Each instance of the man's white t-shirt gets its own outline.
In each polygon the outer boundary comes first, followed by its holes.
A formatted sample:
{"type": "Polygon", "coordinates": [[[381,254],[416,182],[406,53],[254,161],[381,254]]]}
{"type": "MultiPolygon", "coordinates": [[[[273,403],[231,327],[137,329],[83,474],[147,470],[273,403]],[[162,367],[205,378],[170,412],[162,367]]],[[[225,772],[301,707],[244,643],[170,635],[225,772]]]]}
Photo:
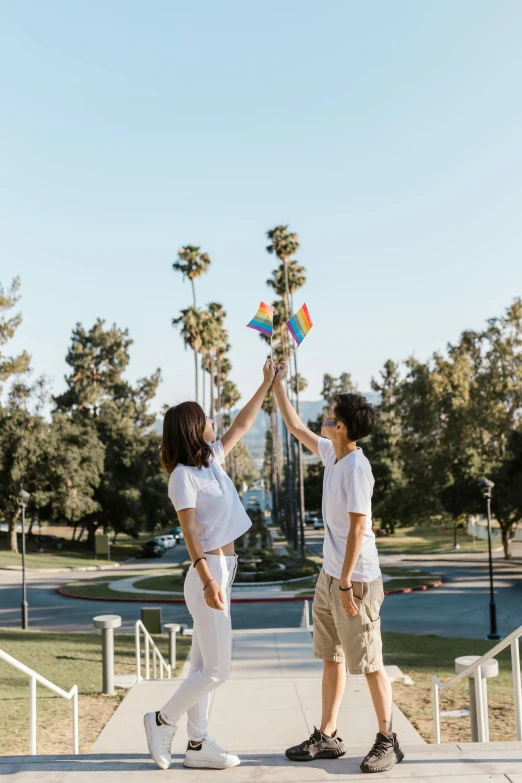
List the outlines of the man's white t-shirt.
{"type": "Polygon", "coordinates": [[[178,464],[170,476],[168,486],[168,493],[176,511],[195,507],[200,539],[204,552],[216,549],[237,539],[251,527],[252,523],[243,506],[233,483],[221,466],[226,461],[221,440],[210,445],[212,456],[208,468],[178,464]]]}
{"type": "Polygon", "coordinates": [[[375,537],[372,528],[372,514],[371,501],[374,484],[374,479],[369,461],[359,447],[337,462],[332,442],[325,438],[319,438],[318,450],[325,468],[323,486],[322,511],[325,528],[324,539],[324,571],[331,576],[340,579],[345,555],[350,522],[349,512],[366,515],[366,529],[360,554],[351,578],[357,582],[370,582],[381,575],[375,537]]]}

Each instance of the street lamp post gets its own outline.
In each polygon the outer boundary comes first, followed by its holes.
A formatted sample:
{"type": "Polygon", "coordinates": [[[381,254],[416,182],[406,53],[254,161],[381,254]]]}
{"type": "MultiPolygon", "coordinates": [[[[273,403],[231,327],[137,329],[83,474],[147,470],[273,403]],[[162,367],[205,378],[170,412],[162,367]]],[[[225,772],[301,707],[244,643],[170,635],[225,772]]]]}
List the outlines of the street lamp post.
{"type": "Polygon", "coordinates": [[[490,632],[486,638],[496,640],[501,638],[497,630],[496,608],[494,592],[493,570],[491,531],[491,506],[492,490],[495,483],[485,478],[478,485],[482,492],[483,496],[486,500],[487,510],[487,523],[488,543],[489,565],[490,597],[490,632]]]}
{"type": "Polygon", "coordinates": [[[22,592],[21,615],[21,626],[24,631],[28,626],[28,604],[26,598],[26,585],[25,562],[26,545],[25,534],[25,512],[26,504],[30,497],[29,493],[21,489],[18,502],[21,507],[22,513],[22,592]]]}

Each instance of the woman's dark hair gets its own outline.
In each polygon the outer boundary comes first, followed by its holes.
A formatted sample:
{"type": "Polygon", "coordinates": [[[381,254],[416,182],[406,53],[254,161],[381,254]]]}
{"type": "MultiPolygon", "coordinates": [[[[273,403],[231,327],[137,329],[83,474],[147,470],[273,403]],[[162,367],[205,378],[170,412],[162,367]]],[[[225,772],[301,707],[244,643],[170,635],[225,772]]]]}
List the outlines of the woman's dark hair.
{"type": "Polygon", "coordinates": [[[206,416],[200,405],[196,402],[188,401],[168,409],[164,417],[162,441],[159,453],[160,463],[170,475],[178,464],[182,464],[199,468],[208,467],[212,453],[210,447],[203,437],[206,424],[206,416]]]}
{"type": "Polygon", "coordinates": [[[368,436],[372,431],[375,421],[375,411],[374,406],[367,401],[362,395],[351,393],[339,393],[334,396],[333,400],[335,404],[334,413],[336,420],[345,424],[347,431],[349,441],[357,441],[368,436]]]}

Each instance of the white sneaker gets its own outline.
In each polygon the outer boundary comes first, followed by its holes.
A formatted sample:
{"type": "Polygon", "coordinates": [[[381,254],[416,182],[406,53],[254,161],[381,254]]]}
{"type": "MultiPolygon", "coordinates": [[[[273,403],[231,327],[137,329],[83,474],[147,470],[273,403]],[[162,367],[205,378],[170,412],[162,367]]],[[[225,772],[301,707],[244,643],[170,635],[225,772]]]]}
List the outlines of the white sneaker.
{"type": "Polygon", "coordinates": [[[168,725],[161,722],[159,718],[159,711],[145,714],[144,719],[144,724],[149,751],[157,766],[161,769],[168,769],[171,762],[171,748],[173,739],[177,730],[177,726],[168,725]]]}
{"type": "Polygon", "coordinates": [[[237,766],[241,763],[238,756],[228,753],[213,740],[207,736],[202,741],[200,745],[193,748],[189,742],[183,763],[184,767],[197,768],[225,769],[237,766]]]}

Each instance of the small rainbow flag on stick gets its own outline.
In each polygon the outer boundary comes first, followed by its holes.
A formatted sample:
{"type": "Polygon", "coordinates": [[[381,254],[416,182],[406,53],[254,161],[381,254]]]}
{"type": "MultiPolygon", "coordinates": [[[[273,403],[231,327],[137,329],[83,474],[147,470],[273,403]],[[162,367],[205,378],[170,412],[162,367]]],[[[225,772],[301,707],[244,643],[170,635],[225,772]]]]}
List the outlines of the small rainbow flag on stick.
{"type": "Polygon", "coordinates": [[[246,326],[249,327],[262,333],[268,337],[272,338],[273,328],[273,307],[263,302],[261,302],[258,310],[255,316],[246,326]]]}
{"type": "Polygon", "coordinates": [[[303,305],[296,314],[291,317],[287,322],[287,326],[298,347],[313,326],[306,304],[303,305]]]}

